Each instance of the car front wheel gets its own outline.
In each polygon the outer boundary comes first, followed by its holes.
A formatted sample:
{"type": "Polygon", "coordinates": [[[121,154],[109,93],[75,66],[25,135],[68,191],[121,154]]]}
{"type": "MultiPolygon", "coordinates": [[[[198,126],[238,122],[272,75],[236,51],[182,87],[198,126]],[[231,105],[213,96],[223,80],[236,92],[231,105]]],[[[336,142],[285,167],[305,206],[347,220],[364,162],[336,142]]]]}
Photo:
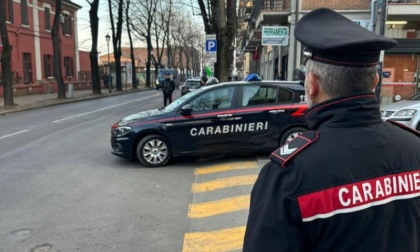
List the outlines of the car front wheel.
{"type": "Polygon", "coordinates": [[[158,167],[166,165],[170,160],[172,156],[172,150],[169,144],[167,139],[159,135],[150,135],[145,137],[138,143],[137,148],[137,156],[139,160],[144,166],[151,167],[158,167]]]}
{"type": "Polygon", "coordinates": [[[300,134],[303,132],[307,131],[307,129],[302,127],[295,127],[297,128],[292,128],[287,130],[282,136],[280,142],[280,146],[288,143],[294,139],[300,134]]]}

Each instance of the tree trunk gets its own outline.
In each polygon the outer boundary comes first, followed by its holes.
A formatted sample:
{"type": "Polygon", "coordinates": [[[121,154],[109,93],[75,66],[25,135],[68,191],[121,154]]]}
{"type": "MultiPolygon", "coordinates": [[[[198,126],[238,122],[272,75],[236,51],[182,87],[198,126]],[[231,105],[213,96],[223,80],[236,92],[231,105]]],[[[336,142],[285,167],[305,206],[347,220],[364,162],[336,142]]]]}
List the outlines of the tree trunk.
{"type": "Polygon", "coordinates": [[[13,98],[13,86],[12,88],[13,83],[11,69],[11,59],[12,47],[9,42],[8,35],[6,20],[6,10],[5,6],[4,1],[0,0],[0,28],[1,38],[3,49],[2,54],[0,55],[2,74],[1,78],[2,78],[3,89],[4,105],[6,107],[15,105],[13,98]]]}
{"type": "Polygon", "coordinates": [[[60,39],[60,32],[59,25],[60,27],[61,5],[61,0],[55,0],[56,8],[55,13],[52,30],[51,31],[52,40],[53,44],[53,62],[54,76],[56,80],[58,89],[57,99],[66,99],[66,92],[62,74],[61,54],[60,39]]]}
{"type": "Polygon", "coordinates": [[[115,27],[113,13],[112,0],[108,0],[108,4],[110,19],[112,34],[112,42],[114,53],[115,64],[116,84],[116,90],[121,91],[122,91],[121,70],[121,38],[122,32],[123,16],[123,6],[124,0],[117,0],[118,5],[117,26],[115,30],[115,27]]]}
{"type": "Polygon", "coordinates": [[[95,94],[101,94],[101,90],[99,70],[98,55],[97,47],[98,43],[98,33],[99,21],[98,14],[99,0],[93,0],[91,4],[90,5],[91,7],[89,11],[89,14],[91,29],[92,45],[91,50],[89,55],[90,59],[91,70],[92,76],[92,93],[95,94]]]}
{"type": "Polygon", "coordinates": [[[132,67],[132,80],[133,89],[137,89],[138,85],[138,83],[136,71],[136,65],[134,51],[133,46],[133,42],[130,27],[130,19],[129,14],[130,0],[127,0],[126,4],[126,10],[125,14],[126,20],[126,24],[127,32],[129,37],[130,49],[130,56],[132,67]]]}

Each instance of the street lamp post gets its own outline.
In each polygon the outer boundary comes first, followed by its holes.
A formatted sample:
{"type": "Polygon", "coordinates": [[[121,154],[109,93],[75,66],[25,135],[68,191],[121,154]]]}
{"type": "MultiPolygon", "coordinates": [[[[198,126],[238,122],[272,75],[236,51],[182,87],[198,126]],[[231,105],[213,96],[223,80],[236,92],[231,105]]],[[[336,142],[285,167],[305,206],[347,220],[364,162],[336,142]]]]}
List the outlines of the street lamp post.
{"type": "Polygon", "coordinates": [[[111,86],[112,88],[110,81],[111,81],[110,74],[111,74],[110,71],[110,59],[109,48],[110,36],[108,33],[105,37],[107,43],[108,55],[108,76],[107,74],[108,81],[108,85],[109,93],[113,92],[112,91],[112,89],[111,86]]]}

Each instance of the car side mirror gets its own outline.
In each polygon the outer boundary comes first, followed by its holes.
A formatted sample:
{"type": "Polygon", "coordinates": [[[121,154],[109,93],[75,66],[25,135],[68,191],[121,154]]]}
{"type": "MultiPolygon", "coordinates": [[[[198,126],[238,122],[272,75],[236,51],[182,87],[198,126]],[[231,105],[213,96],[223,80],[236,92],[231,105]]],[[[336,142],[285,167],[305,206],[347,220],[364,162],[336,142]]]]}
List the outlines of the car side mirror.
{"type": "Polygon", "coordinates": [[[190,104],[188,104],[184,105],[181,109],[181,114],[183,115],[187,115],[191,114],[192,110],[192,108],[190,104]]]}

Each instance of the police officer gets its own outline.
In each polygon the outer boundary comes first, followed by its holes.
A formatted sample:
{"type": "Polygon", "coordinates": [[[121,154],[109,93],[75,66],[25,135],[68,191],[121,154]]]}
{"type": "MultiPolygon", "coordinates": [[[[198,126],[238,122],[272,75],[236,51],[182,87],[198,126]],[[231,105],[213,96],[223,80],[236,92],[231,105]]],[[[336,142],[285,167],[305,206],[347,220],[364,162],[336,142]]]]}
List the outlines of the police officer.
{"type": "Polygon", "coordinates": [[[396,45],[396,41],[375,34],[330,9],[315,9],[304,16],[296,25],[295,36],[302,43],[307,57],[305,87],[309,108],[305,116],[311,129],[272,153],[270,162],[263,167],[253,188],[243,251],[382,251],[420,251],[420,133],[393,122],[381,120],[379,104],[373,91],[378,81],[376,66],[380,52],[396,45]]]}
{"type": "Polygon", "coordinates": [[[170,72],[165,72],[163,85],[162,92],[163,92],[164,106],[165,106],[168,104],[172,103],[172,94],[175,88],[175,84],[173,80],[172,81],[170,72]]]}

